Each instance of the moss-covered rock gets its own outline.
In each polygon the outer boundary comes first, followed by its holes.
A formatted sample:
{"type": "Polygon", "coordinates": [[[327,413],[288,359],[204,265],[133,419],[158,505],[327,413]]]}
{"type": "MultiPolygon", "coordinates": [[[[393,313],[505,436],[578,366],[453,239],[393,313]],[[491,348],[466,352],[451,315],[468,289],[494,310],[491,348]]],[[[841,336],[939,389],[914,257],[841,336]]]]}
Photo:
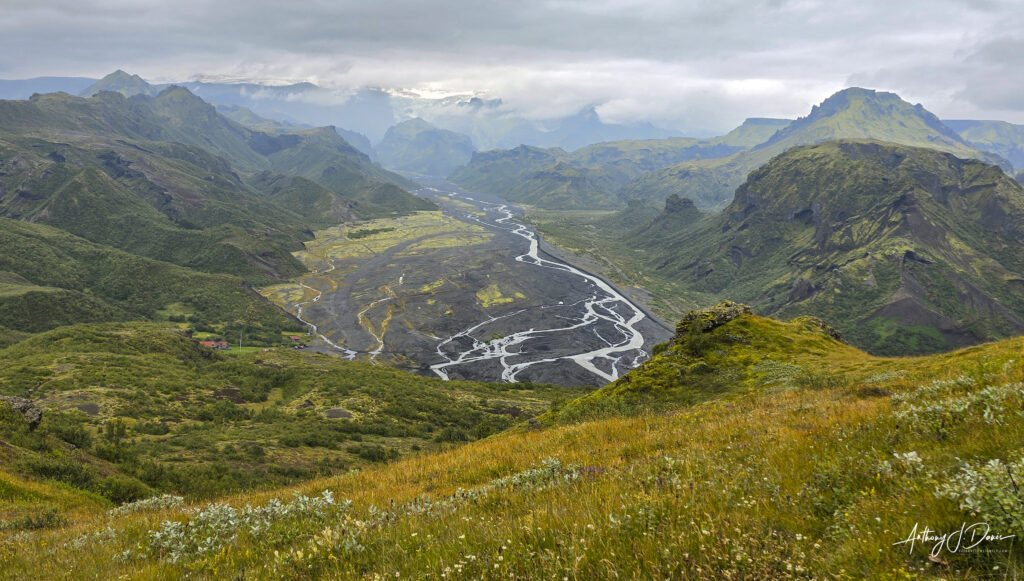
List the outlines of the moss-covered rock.
{"type": "Polygon", "coordinates": [[[711,307],[691,311],[684,316],[677,326],[677,336],[693,332],[695,324],[700,332],[706,332],[721,326],[745,314],[752,314],[753,312],[749,306],[726,300],[711,307]]]}

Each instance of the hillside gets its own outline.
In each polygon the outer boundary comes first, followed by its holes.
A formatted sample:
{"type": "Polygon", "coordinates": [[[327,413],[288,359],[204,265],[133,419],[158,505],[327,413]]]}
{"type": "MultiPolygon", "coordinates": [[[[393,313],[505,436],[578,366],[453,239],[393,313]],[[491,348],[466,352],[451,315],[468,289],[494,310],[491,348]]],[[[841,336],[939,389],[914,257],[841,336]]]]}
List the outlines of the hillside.
{"type": "Polygon", "coordinates": [[[117,320],[145,320],[163,318],[175,314],[211,329],[221,329],[226,325],[244,328],[251,337],[263,333],[272,342],[278,342],[283,329],[297,330],[303,328],[246,287],[241,279],[233,276],[208,274],[164,262],[159,262],[93,243],[52,227],[0,218],[0,242],[5,250],[0,256],[0,326],[17,331],[35,333],[68,324],[117,320]]]}
{"type": "Polygon", "coordinates": [[[416,185],[375,165],[330,128],[270,134],[246,128],[218,114],[214,108],[181,87],[169,87],[153,97],[104,92],[88,100],[63,94],[38,95],[29,101],[0,101],[0,159],[4,169],[0,178],[0,215],[54,225],[91,240],[143,256],[205,271],[234,274],[256,284],[292,277],[304,270],[291,255],[310,235],[310,224],[333,224],[340,220],[430,209],[435,206],[404,191],[416,185]],[[304,187],[303,198],[264,196],[254,190],[246,179],[272,171],[282,175],[272,179],[278,182],[302,176],[319,184],[316,188],[304,187]]]}
{"type": "Polygon", "coordinates": [[[628,199],[621,196],[621,190],[633,180],[653,171],[688,160],[723,158],[767,140],[791,121],[774,119],[747,119],[744,124],[725,135],[711,139],[674,138],[643,140],[624,140],[596,143],[570,153],[558,148],[544,149],[525,145],[509,150],[495,150],[474,154],[468,164],[452,173],[450,180],[466,189],[499,195],[511,200],[551,210],[621,208],[628,199]]]}
{"type": "Polygon", "coordinates": [[[752,304],[759,312],[784,316],[812,313],[833,322],[854,344],[876,353],[903,354],[931,352],[1024,332],[1024,306],[1017,281],[1024,280],[1024,239],[1019,225],[1024,212],[1024,189],[996,167],[933,150],[871,141],[843,140],[791,149],[756,171],[737,191],[735,200],[722,213],[697,220],[690,219],[658,232],[636,230],[623,241],[625,246],[644,250],[649,271],[690,291],[713,297],[731,297],[752,304]]]}
{"type": "Polygon", "coordinates": [[[19,476],[5,476],[6,490],[18,495],[14,511],[30,515],[33,507],[54,507],[55,515],[32,530],[26,523],[0,543],[3,570],[47,579],[72,571],[87,577],[209,578],[242,575],[270,578],[322,577],[567,578],[806,578],[837,577],[970,578],[996,571],[1013,579],[1023,565],[1005,537],[1022,531],[1021,496],[1011,484],[1023,464],[1024,428],[1011,417],[1022,404],[1019,338],[922,359],[878,359],[848,347],[830,335],[828,327],[811,318],[785,323],[755,317],[737,305],[723,305],[691,315],[653,360],[604,389],[559,407],[539,423],[451,450],[411,455],[388,465],[317,479],[292,489],[245,494],[187,508],[173,497],[130,505],[107,517],[97,503],[19,476]],[[904,543],[925,526],[940,533],[959,530],[964,523],[987,522],[993,535],[980,551],[959,551],[929,542],[904,543]]]}
{"type": "Polygon", "coordinates": [[[179,332],[150,324],[113,324],[68,326],[32,337],[0,352],[0,395],[27,396],[44,412],[38,432],[25,432],[21,418],[1,414],[0,439],[14,445],[2,449],[6,474],[55,480],[119,503],[160,492],[207,498],[243,489],[280,485],[392,458],[414,451],[477,439],[546,410],[551,400],[581,392],[552,386],[485,384],[424,378],[397,370],[294,351],[287,348],[238,353],[212,351],[179,332]]]}
{"type": "Polygon", "coordinates": [[[512,201],[553,209],[604,208],[616,207],[621,204],[614,194],[615,180],[605,172],[574,164],[570,161],[568,153],[558,148],[546,149],[523,145],[511,150],[496,150],[474,153],[469,163],[451,174],[448,179],[466,190],[498,195],[512,201]]]}
{"type": "Polygon", "coordinates": [[[1000,121],[947,120],[942,122],[956,131],[967,142],[974,148],[991,153],[1009,161],[1017,170],[1024,169],[1024,126],[1000,121]]]}
{"type": "Polygon", "coordinates": [[[476,149],[469,136],[438,128],[417,117],[389,128],[384,137],[375,149],[381,164],[393,170],[410,172],[433,176],[444,177],[469,161],[476,149]]]}
{"type": "Polygon", "coordinates": [[[267,158],[273,171],[286,175],[304,177],[321,185],[340,195],[359,217],[368,219],[397,213],[404,214],[415,211],[438,209],[433,202],[409,194],[406,190],[417,187],[415,183],[383,169],[371,162],[368,157],[344,140],[332,126],[277,136],[273,146],[267,150],[267,158]]]}
{"type": "Polygon", "coordinates": [[[844,138],[872,139],[919,147],[926,147],[968,158],[982,159],[991,163],[1003,163],[1001,159],[972,146],[920,105],[911,105],[895,94],[858,88],[849,88],[836,93],[811,110],[810,114],[781,128],[769,139],[745,151],[726,158],[679,163],[647,174],[631,182],[621,192],[624,197],[656,202],[673,193],[693,200],[702,209],[719,210],[731,201],[736,188],[746,180],[749,173],[791,147],[844,138]]]}
{"type": "MultiPolygon", "coordinates": [[[[81,142],[84,134],[94,138],[164,141],[196,146],[225,159],[239,172],[255,172],[273,169],[282,173],[288,173],[275,158],[300,156],[310,158],[306,165],[320,171],[302,175],[330,188],[344,198],[372,200],[376,191],[386,191],[379,204],[384,206],[402,196],[383,187],[389,185],[399,189],[412,189],[415,184],[374,164],[365,154],[351,146],[332,127],[333,139],[325,139],[326,130],[273,130],[265,132],[246,127],[218,113],[214,107],[183,87],[171,86],[160,89],[147,85],[146,91],[125,91],[130,97],[115,91],[105,91],[85,100],[60,94],[39,96],[28,102],[4,102],[0,108],[0,129],[18,133],[52,137],[54,133],[73,134],[81,142]]],[[[98,83],[121,86],[125,80],[114,74],[98,83]]],[[[403,204],[416,204],[404,199],[403,204]]]]}

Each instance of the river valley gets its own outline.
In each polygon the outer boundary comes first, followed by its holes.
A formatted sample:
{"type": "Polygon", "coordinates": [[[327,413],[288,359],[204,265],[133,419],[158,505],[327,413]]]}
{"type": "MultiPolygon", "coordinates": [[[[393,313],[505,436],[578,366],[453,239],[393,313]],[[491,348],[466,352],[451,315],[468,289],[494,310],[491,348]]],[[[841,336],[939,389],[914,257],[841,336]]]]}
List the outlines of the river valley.
{"type": "Polygon", "coordinates": [[[612,381],[647,358],[653,345],[670,337],[671,328],[646,313],[627,292],[598,277],[551,255],[532,229],[514,219],[520,210],[494,197],[463,192],[442,181],[415,192],[436,201],[443,210],[321,231],[299,256],[312,271],[294,284],[266,288],[263,293],[310,325],[311,349],[408,368],[447,379],[544,382],[566,385],[599,385],[612,381]]]}

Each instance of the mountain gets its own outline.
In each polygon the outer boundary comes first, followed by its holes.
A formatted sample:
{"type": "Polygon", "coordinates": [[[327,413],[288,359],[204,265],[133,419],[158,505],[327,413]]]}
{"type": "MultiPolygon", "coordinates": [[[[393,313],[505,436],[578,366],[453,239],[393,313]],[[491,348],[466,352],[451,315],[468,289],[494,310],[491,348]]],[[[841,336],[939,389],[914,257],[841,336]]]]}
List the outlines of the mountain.
{"type": "Polygon", "coordinates": [[[34,432],[14,409],[0,417],[0,476],[6,501],[0,509],[8,577],[65,578],[68,571],[87,578],[201,577],[332,578],[569,578],[776,579],[832,577],[970,578],[991,573],[1012,578],[1024,567],[1007,536],[1018,534],[1024,426],[1016,419],[1022,404],[1019,338],[924,358],[878,358],[844,345],[823,321],[807,318],[784,322],[754,316],[741,305],[727,304],[689,314],[648,362],[597,392],[549,404],[550,391],[434,382],[376,367],[274,351],[230,358],[136,328],[84,328],[0,353],[0,379],[31,385],[36,377],[48,409],[34,432]],[[937,536],[958,535],[965,523],[982,522],[995,534],[977,551],[950,550],[931,542],[905,543],[926,526],[937,536]],[[506,431],[459,446],[442,440],[485,433],[488,422],[512,423],[499,411],[522,410],[526,416],[545,406],[551,411],[506,431]],[[119,387],[133,381],[119,366],[100,367],[110,359],[139,362],[133,399],[119,387]],[[85,372],[103,370],[115,388],[95,389],[85,372]],[[110,409],[141,410],[144,419],[103,416],[110,409]],[[183,488],[187,498],[158,495],[183,488]],[[259,485],[303,480],[277,489],[259,485]],[[228,392],[225,383],[254,387],[228,392]],[[329,409],[352,417],[324,417],[329,409]]]}
{"type": "Polygon", "coordinates": [[[742,124],[725,135],[711,140],[722,145],[745,148],[752,148],[766,142],[779,131],[793,123],[792,119],[764,118],[747,118],[742,124]]]}
{"type": "Polygon", "coordinates": [[[424,120],[417,118],[403,122],[388,129],[384,137],[375,149],[381,164],[393,170],[410,172],[433,176],[445,177],[455,169],[467,163],[476,150],[471,140],[468,136],[437,128],[424,120]]]}
{"type": "Polygon", "coordinates": [[[432,210],[438,208],[433,202],[411,195],[406,190],[419,187],[414,182],[390,172],[371,162],[368,157],[344,140],[332,126],[295,132],[273,137],[265,151],[270,168],[277,173],[307,178],[339,194],[360,218],[371,218],[423,210],[432,210]]]}
{"type": "Polygon", "coordinates": [[[340,223],[353,221],[357,219],[351,203],[327,188],[307,178],[287,176],[267,171],[255,176],[249,180],[249,184],[277,205],[287,208],[305,218],[310,228],[326,228],[340,223]]]}
{"type": "Polygon", "coordinates": [[[104,91],[116,92],[128,97],[137,95],[154,96],[168,86],[153,86],[137,75],[127,73],[121,70],[116,70],[78,93],[81,97],[92,97],[104,91]]]}
{"type": "Polygon", "coordinates": [[[523,144],[574,149],[596,142],[623,139],[655,139],[671,136],[673,132],[644,123],[627,125],[603,122],[593,107],[585,107],[575,114],[541,121],[526,119],[504,105],[500,99],[484,99],[475,95],[452,95],[434,98],[404,91],[365,87],[348,91],[338,91],[307,83],[284,85],[263,85],[254,83],[182,82],[180,84],[211,103],[246,107],[261,116],[280,121],[317,126],[333,125],[365,135],[374,143],[381,142],[388,129],[402,119],[421,118],[438,128],[469,136],[474,144],[481,149],[510,148],[523,144]]]}
{"type": "Polygon", "coordinates": [[[511,150],[496,150],[474,153],[469,164],[458,169],[449,176],[450,181],[467,190],[498,195],[512,201],[552,209],[577,209],[614,208],[622,205],[614,193],[617,186],[615,178],[600,169],[590,168],[573,163],[569,154],[559,148],[547,149],[523,145],[511,150]]]}
{"type": "Polygon", "coordinates": [[[1024,300],[1020,291],[1024,278],[1024,188],[995,166],[932,149],[865,140],[841,140],[791,148],[754,172],[737,190],[734,201],[720,213],[695,220],[692,213],[680,220],[667,212],[647,229],[633,232],[623,241],[626,247],[641,249],[651,272],[706,297],[730,297],[752,304],[759,312],[782,316],[810,314],[831,320],[853,344],[875,353],[902,354],[933,352],[1024,332],[1024,300]],[[671,226],[659,229],[658,220],[671,226]]]}
{"type": "Polygon", "coordinates": [[[646,201],[659,201],[673,193],[689,198],[703,209],[720,209],[730,201],[736,188],[744,181],[749,173],[791,147],[842,138],[873,139],[913,146],[927,147],[964,157],[981,159],[995,163],[1004,163],[1001,159],[972,147],[954,131],[920,105],[910,105],[895,94],[859,88],[849,88],[834,94],[813,109],[808,116],[799,119],[778,130],[770,139],[746,151],[722,159],[685,162],[663,168],[638,178],[624,188],[622,194],[626,198],[636,198],[646,201]]]}
{"type": "Polygon", "coordinates": [[[945,120],[942,122],[953,129],[967,142],[974,148],[999,156],[1009,161],[1017,170],[1024,169],[1024,126],[1000,121],[945,120]]]}
{"type": "MultiPolygon", "coordinates": [[[[10,129],[11,125],[0,120],[0,158],[6,161],[0,181],[0,215],[56,226],[97,243],[110,245],[136,254],[210,272],[232,273],[255,283],[293,276],[304,269],[291,254],[309,234],[300,216],[261,199],[244,184],[225,161],[195,147],[163,142],[137,141],[58,130],[53,123],[36,129],[10,129]],[[63,140],[60,136],[76,135],[74,140],[63,140]]],[[[0,102],[0,111],[8,111],[23,120],[53,112],[32,102],[0,102]]]]}
{"type": "Polygon", "coordinates": [[[250,129],[254,129],[266,133],[287,132],[299,126],[285,122],[272,120],[258,115],[251,110],[245,107],[233,105],[218,105],[214,107],[218,113],[236,123],[250,129]]]}
{"type": "Polygon", "coordinates": [[[470,190],[500,195],[508,199],[550,209],[595,208],[619,208],[625,203],[619,192],[633,180],[653,171],[687,160],[700,159],[715,159],[729,156],[770,138],[779,128],[788,125],[788,120],[766,119],[747,119],[744,124],[725,135],[711,139],[676,138],[641,140],[622,140],[591,144],[570,153],[558,148],[546,149],[524,146],[509,150],[494,150],[475,154],[468,164],[452,173],[450,181],[470,190]]]}
{"type": "Polygon", "coordinates": [[[570,150],[575,150],[590,144],[611,141],[629,139],[633,140],[660,139],[672,136],[673,132],[658,128],[648,123],[641,123],[628,125],[604,123],[594,107],[588,107],[574,115],[558,120],[557,125],[553,130],[543,133],[530,142],[540,146],[558,147],[570,150]]]}
{"type": "Polygon", "coordinates": [[[344,140],[372,160],[376,162],[376,154],[368,137],[360,133],[337,127],[336,130],[344,140]]]}
{"type": "MultiPolygon", "coordinates": [[[[185,229],[238,226],[249,230],[231,233],[229,237],[272,238],[283,236],[285,262],[298,266],[288,254],[308,233],[300,217],[255,195],[241,176],[269,170],[310,178],[351,203],[363,205],[356,213],[364,217],[434,207],[404,191],[416,185],[379,167],[341,138],[333,128],[276,133],[266,133],[246,128],[228,119],[183,87],[169,87],[154,97],[138,95],[128,98],[113,92],[102,92],[89,100],[61,94],[35,96],[32,100],[0,102],[0,134],[12,157],[23,156],[34,161],[17,165],[0,180],[6,183],[0,206],[7,206],[6,215],[30,219],[29,206],[40,212],[41,203],[81,168],[97,166],[120,185],[185,229]],[[26,188],[26,180],[35,180],[27,207],[24,197],[9,197],[26,188]],[[12,209],[14,202],[25,207],[12,209]]],[[[173,257],[157,252],[147,256],[178,262],[173,257]]],[[[135,228],[135,245],[148,230],[135,228]]],[[[124,235],[124,230],[106,230],[107,235],[124,235]]],[[[115,190],[93,189],[111,196],[115,190]]],[[[73,229],[77,234],[87,235],[82,229],[73,229]]]]}

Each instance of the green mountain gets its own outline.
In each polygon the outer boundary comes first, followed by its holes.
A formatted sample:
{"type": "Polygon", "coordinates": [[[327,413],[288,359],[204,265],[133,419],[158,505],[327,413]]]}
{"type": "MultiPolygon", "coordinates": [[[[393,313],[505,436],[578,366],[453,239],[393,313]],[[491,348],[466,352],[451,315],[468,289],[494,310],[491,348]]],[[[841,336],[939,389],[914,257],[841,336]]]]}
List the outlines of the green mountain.
{"type": "MultiPolygon", "coordinates": [[[[791,121],[775,119],[748,119],[739,127],[724,136],[703,140],[684,138],[609,141],[586,146],[570,153],[558,148],[546,149],[524,146],[509,150],[496,150],[474,154],[468,165],[455,171],[450,177],[451,181],[467,189],[499,195],[511,200],[549,209],[597,209],[620,208],[625,204],[620,191],[632,181],[650,172],[688,160],[722,158],[736,153],[768,139],[791,121]]],[[[653,199],[658,205],[665,196],[653,199]]]]}
{"type": "Polygon", "coordinates": [[[1016,169],[1024,168],[1024,126],[999,121],[947,120],[942,122],[953,129],[967,142],[974,148],[991,153],[1009,161],[1016,169]]]}
{"type": "Polygon", "coordinates": [[[8,133],[0,128],[0,157],[16,161],[0,178],[0,215],[53,225],[93,241],[144,256],[210,272],[232,273],[257,283],[292,276],[303,271],[302,265],[291,255],[309,235],[301,217],[256,196],[223,161],[198,148],[169,143],[120,141],[106,138],[81,139],[72,144],[52,138],[26,137],[24,133],[8,133]]]}
{"type": "Polygon", "coordinates": [[[35,333],[72,323],[166,318],[168,312],[178,312],[206,325],[240,324],[251,327],[254,332],[265,327],[278,340],[282,329],[301,328],[288,317],[263,300],[237,277],[220,274],[207,274],[165,262],[156,261],[94,243],[52,227],[0,217],[0,240],[5,251],[0,254],[0,326],[22,332],[35,333]]]}
{"type": "Polygon", "coordinates": [[[723,213],[696,219],[694,213],[667,212],[648,227],[629,234],[623,245],[644,251],[649,271],[705,298],[730,297],[753,305],[759,312],[781,316],[816,315],[833,322],[852,343],[875,353],[904,354],[932,352],[1024,332],[1024,246],[1024,188],[995,166],[931,149],[864,140],[842,140],[793,148],[752,173],[723,213]]]}
{"type": "Polygon", "coordinates": [[[812,110],[808,116],[799,119],[778,130],[770,139],[750,149],[725,158],[684,162],[654,171],[631,182],[621,191],[624,197],[656,202],[673,193],[692,199],[700,208],[719,209],[729,203],[736,188],[745,181],[749,173],[791,147],[842,138],[873,139],[913,146],[927,147],[968,158],[975,158],[997,163],[1003,162],[999,158],[974,148],[922,106],[908,104],[895,94],[858,88],[849,88],[834,94],[812,110]]]}
{"type": "Polygon", "coordinates": [[[332,126],[279,135],[274,146],[268,148],[266,156],[273,171],[287,175],[305,177],[341,195],[356,214],[363,218],[371,218],[423,210],[433,210],[438,207],[432,202],[409,194],[406,190],[418,187],[415,183],[390,172],[372,163],[366,155],[356,149],[342,138],[332,126]]]}
{"type": "Polygon", "coordinates": [[[266,118],[256,114],[250,109],[242,106],[234,105],[226,105],[214,104],[216,111],[228,119],[245,127],[266,133],[287,132],[297,127],[293,124],[287,123],[266,118]]]}
{"type": "Polygon", "coordinates": [[[38,95],[27,101],[0,101],[0,157],[14,161],[0,177],[0,215],[51,224],[93,241],[145,256],[207,271],[231,273],[257,283],[291,277],[304,270],[291,254],[309,235],[309,224],[337,223],[338,218],[367,217],[432,208],[433,204],[406,193],[414,184],[373,164],[367,157],[347,144],[332,128],[284,133],[262,133],[235,123],[183,88],[169,87],[154,97],[103,92],[88,100],[62,94],[38,95]],[[238,172],[251,177],[271,170],[316,181],[320,189],[302,186],[304,199],[266,197],[255,191],[238,172]]]}
{"type": "MultiPolygon", "coordinates": [[[[433,205],[409,195],[402,196],[398,190],[415,189],[417,185],[374,164],[366,154],[350,145],[334,128],[310,130],[283,127],[254,129],[218,113],[215,107],[180,86],[154,87],[136,76],[115,73],[97,83],[97,91],[115,91],[133,98],[119,101],[112,95],[95,92],[96,97],[107,102],[108,108],[99,112],[96,107],[85,107],[80,103],[63,103],[59,98],[46,101],[64,109],[50,112],[46,121],[73,126],[77,120],[87,124],[83,129],[157,141],[171,141],[200,147],[226,159],[237,170],[248,173],[270,169],[284,173],[276,167],[297,165],[280,158],[310,157],[304,163],[307,169],[315,166],[319,171],[296,174],[318,182],[346,198],[363,203],[367,218],[396,211],[403,212],[433,205]],[[74,107],[89,109],[86,115],[72,116],[74,107]]],[[[361,136],[349,133],[357,142],[361,136]]],[[[252,117],[243,114],[243,118],[252,122],[252,117]]]]}
{"type": "Polygon", "coordinates": [[[417,118],[402,122],[388,129],[380,143],[375,148],[379,160],[384,166],[396,170],[443,177],[448,175],[455,169],[466,164],[476,150],[470,138],[465,135],[438,128],[421,119],[417,118]]]}
{"type": "Polygon", "coordinates": [[[127,73],[119,69],[90,85],[78,94],[83,97],[92,97],[104,91],[116,92],[128,97],[139,95],[154,96],[166,86],[155,86],[151,85],[137,75],[127,73]]]}
{"type": "Polygon", "coordinates": [[[615,179],[600,169],[589,168],[573,163],[568,153],[558,148],[546,149],[523,145],[511,150],[496,150],[474,153],[469,164],[454,171],[448,179],[467,190],[498,195],[512,201],[550,209],[595,209],[616,207],[622,204],[613,193],[616,188],[615,179]]]}
{"type": "Polygon", "coordinates": [[[323,228],[357,219],[350,202],[346,200],[331,190],[311,180],[301,177],[291,177],[267,171],[256,175],[248,181],[251,186],[279,206],[287,208],[303,217],[311,229],[323,228]]]}

